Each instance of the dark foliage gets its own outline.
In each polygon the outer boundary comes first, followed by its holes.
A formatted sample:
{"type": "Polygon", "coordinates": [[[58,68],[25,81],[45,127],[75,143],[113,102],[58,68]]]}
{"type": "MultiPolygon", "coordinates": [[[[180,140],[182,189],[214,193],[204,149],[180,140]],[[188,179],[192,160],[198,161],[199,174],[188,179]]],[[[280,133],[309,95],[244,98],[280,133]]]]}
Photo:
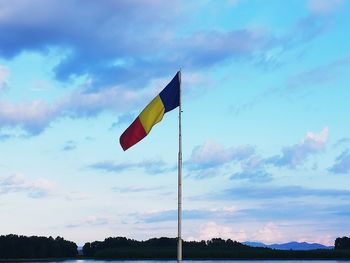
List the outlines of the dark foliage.
{"type": "Polygon", "coordinates": [[[75,257],[77,254],[77,245],[73,242],[67,241],[60,237],[52,238],[33,236],[28,237],[26,236],[11,235],[5,235],[0,236],[0,259],[33,258],[52,258],[75,257]]]}
{"type": "MultiPolygon", "coordinates": [[[[350,259],[350,250],[312,250],[308,251],[286,250],[277,250],[266,248],[254,248],[229,239],[225,240],[219,238],[215,238],[208,241],[203,241],[197,242],[193,241],[189,242],[183,241],[183,257],[186,259],[350,259]]],[[[83,252],[85,256],[89,256],[94,258],[111,259],[175,259],[176,255],[177,239],[173,238],[153,238],[146,241],[137,241],[132,239],[128,239],[124,237],[118,237],[114,238],[108,238],[103,241],[97,241],[90,243],[86,243],[83,248],[83,252]]]]}
{"type": "Polygon", "coordinates": [[[345,237],[345,236],[341,238],[339,236],[335,241],[334,248],[337,249],[350,249],[350,237],[345,237]]]}

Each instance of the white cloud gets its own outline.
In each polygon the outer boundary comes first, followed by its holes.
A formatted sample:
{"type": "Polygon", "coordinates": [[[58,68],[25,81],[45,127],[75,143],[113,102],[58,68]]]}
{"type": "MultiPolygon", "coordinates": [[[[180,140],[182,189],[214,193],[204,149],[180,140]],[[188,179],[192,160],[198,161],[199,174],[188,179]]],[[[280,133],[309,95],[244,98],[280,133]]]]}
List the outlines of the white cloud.
{"type": "Polygon", "coordinates": [[[232,239],[230,240],[240,241],[244,241],[248,238],[247,237],[246,233],[242,230],[238,230],[236,231],[232,228],[228,226],[220,225],[215,222],[209,222],[200,226],[199,234],[198,238],[195,238],[195,240],[209,240],[213,238],[232,239]]]}
{"type": "Polygon", "coordinates": [[[28,195],[33,198],[39,198],[44,197],[50,194],[52,191],[54,187],[54,184],[48,180],[46,179],[39,179],[29,183],[29,190],[28,195]]]}
{"type": "Polygon", "coordinates": [[[306,137],[297,144],[290,146],[284,147],[282,150],[282,155],[272,157],[267,160],[267,163],[271,163],[277,166],[286,166],[290,168],[295,168],[305,162],[310,155],[318,153],[324,150],[328,141],[329,131],[328,127],[325,127],[318,133],[307,132],[306,137]]]}
{"type": "Polygon", "coordinates": [[[308,7],[310,11],[314,14],[319,15],[323,15],[331,13],[340,7],[344,2],[344,0],[309,0],[308,3],[308,7]]]}
{"type": "Polygon", "coordinates": [[[22,174],[17,173],[4,177],[0,177],[0,194],[4,194],[18,192],[22,192],[27,193],[28,197],[35,198],[40,198],[48,196],[52,193],[54,187],[53,183],[45,179],[39,179],[31,181],[25,178],[22,174]]]}
{"type": "Polygon", "coordinates": [[[74,191],[75,192],[71,192],[66,195],[65,198],[68,201],[77,201],[89,199],[91,196],[90,194],[82,192],[78,192],[74,191]]]}
{"type": "Polygon", "coordinates": [[[65,226],[69,228],[84,227],[102,226],[107,225],[113,223],[113,219],[109,217],[95,216],[88,216],[88,217],[70,224],[69,224],[65,226]]]}
{"type": "Polygon", "coordinates": [[[311,151],[318,151],[324,149],[327,142],[328,141],[329,131],[328,127],[326,127],[322,129],[320,133],[317,134],[317,133],[308,132],[305,138],[301,141],[300,145],[305,148],[310,150],[311,151]]]}
{"type": "Polygon", "coordinates": [[[335,237],[330,235],[322,235],[318,236],[315,232],[311,237],[297,239],[299,240],[296,241],[300,242],[317,243],[329,246],[333,246],[334,244],[335,237]]]}
{"type": "Polygon", "coordinates": [[[335,163],[329,170],[330,171],[337,174],[346,174],[350,172],[350,152],[349,150],[345,150],[336,158],[336,162],[335,163]]]}
{"type": "Polygon", "coordinates": [[[257,241],[269,244],[269,243],[274,242],[278,242],[282,240],[283,236],[282,232],[281,232],[276,224],[272,222],[268,222],[264,227],[257,231],[258,232],[254,235],[253,239],[257,241]]]}
{"type": "Polygon", "coordinates": [[[0,91],[5,88],[7,84],[7,80],[10,74],[10,70],[4,66],[0,65],[0,91]]]}
{"type": "Polygon", "coordinates": [[[142,104],[150,99],[150,95],[147,93],[147,89],[140,91],[125,89],[119,86],[115,86],[105,89],[88,93],[81,90],[73,92],[58,99],[54,102],[50,104],[43,100],[24,101],[16,103],[0,100],[0,128],[9,127],[11,128],[18,127],[24,130],[31,135],[35,135],[39,134],[49,126],[54,121],[62,117],[68,116],[73,117],[88,117],[95,116],[105,111],[110,111],[115,112],[128,110],[136,105],[142,104]]]}
{"type": "Polygon", "coordinates": [[[50,122],[57,114],[56,110],[51,106],[45,102],[41,100],[33,100],[35,101],[15,103],[4,101],[0,101],[0,128],[5,127],[21,127],[28,131],[32,134],[37,134],[41,132],[50,122]]]}
{"type": "Polygon", "coordinates": [[[248,145],[244,145],[234,148],[235,147],[226,148],[219,144],[213,141],[207,141],[202,145],[196,146],[193,150],[189,162],[192,167],[201,169],[205,168],[209,168],[221,165],[235,160],[239,161],[249,157],[254,153],[254,147],[248,145]]]}

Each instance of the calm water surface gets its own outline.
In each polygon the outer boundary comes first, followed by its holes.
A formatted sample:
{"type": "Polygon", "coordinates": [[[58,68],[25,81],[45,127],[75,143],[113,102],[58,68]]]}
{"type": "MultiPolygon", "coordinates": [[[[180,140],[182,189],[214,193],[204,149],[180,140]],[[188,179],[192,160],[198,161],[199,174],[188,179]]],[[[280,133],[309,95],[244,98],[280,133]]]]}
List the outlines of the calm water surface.
{"type": "MultiPolygon", "coordinates": [[[[250,262],[259,263],[327,263],[346,262],[350,262],[350,260],[194,260],[196,261],[188,260],[183,260],[183,262],[188,263],[246,263],[250,262]]],[[[166,260],[168,261],[160,260],[107,260],[67,260],[65,261],[51,261],[48,263],[114,263],[112,262],[121,263],[170,263],[177,262],[174,260],[166,260]]],[[[44,263],[42,262],[37,262],[40,263],[44,263]]],[[[31,262],[34,263],[36,262],[31,262]]]]}

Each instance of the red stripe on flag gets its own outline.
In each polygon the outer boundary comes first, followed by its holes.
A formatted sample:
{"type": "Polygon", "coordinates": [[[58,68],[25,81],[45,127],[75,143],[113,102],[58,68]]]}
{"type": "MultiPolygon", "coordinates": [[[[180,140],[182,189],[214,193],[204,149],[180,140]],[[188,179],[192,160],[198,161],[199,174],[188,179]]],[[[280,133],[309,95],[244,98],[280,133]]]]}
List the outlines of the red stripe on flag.
{"type": "Polygon", "coordinates": [[[120,143],[124,151],[126,150],[144,138],[147,134],[145,130],[142,125],[139,117],[137,117],[134,121],[123,133],[120,137],[120,143]]]}

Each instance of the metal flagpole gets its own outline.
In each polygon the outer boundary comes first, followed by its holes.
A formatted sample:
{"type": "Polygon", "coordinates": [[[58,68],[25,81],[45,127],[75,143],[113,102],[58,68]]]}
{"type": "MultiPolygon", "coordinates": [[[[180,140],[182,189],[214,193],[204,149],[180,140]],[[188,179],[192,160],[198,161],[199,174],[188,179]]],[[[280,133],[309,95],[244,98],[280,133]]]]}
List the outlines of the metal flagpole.
{"type": "Polygon", "coordinates": [[[181,231],[182,211],[182,142],[181,121],[181,115],[182,111],[181,98],[181,85],[182,87],[181,80],[181,71],[180,69],[179,74],[180,91],[179,102],[179,143],[178,164],[178,237],[177,258],[177,262],[180,263],[182,262],[182,244],[181,231]]]}

